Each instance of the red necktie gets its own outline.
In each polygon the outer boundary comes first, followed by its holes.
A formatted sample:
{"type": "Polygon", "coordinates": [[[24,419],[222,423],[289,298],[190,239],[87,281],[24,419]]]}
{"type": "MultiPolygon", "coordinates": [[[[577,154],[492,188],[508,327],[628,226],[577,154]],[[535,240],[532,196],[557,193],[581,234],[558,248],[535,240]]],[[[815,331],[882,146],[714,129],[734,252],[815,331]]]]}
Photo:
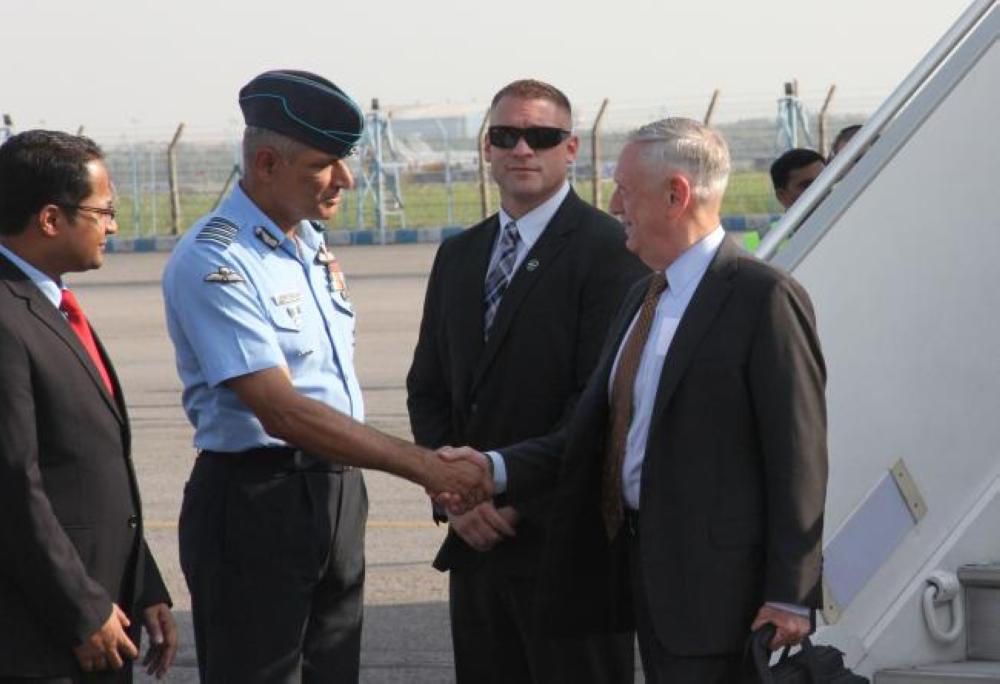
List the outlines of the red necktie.
{"type": "Polygon", "coordinates": [[[59,310],[66,314],[70,326],[74,331],[96,367],[111,395],[115,394],[109,373],[100,355],[90,327],[80,305],[72,291],[68,289],[63,289],[59,310]]]}

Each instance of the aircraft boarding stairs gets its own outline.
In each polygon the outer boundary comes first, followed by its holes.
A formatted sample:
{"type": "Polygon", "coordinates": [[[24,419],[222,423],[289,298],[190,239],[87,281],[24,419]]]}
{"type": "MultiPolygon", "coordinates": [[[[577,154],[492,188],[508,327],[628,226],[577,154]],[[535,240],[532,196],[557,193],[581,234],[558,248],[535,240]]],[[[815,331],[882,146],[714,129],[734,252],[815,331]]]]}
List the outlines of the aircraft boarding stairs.
{"type": "Polygon", "coordinates": [[[941,574],[937,584],[927,583],[925,616],[936,632],[936,637],[944,641],[953,641],[966,634],[965,660],[904,668],[887,668],[875,673],[874,684],[955,684],[991,682],[1000,682],[1000,564],[970,565],[959,568],[957,575],[941,574]],[[942,624],[941,604],[948,604],[947,612],[951,612],[950,621],[942,624]]]}
{"type": "Polygon", "coordinates": [[[757,255],[793,273],[813,298],[826,363],[830,466],[824,537],[824,607],[815,642],[832,644],[845,653],[845,665],[880,684],[939,682],[1000,682],[1000,287],[997,283],[1000,234],[1000,0],[976,0],[761,242],[757,255]]]}

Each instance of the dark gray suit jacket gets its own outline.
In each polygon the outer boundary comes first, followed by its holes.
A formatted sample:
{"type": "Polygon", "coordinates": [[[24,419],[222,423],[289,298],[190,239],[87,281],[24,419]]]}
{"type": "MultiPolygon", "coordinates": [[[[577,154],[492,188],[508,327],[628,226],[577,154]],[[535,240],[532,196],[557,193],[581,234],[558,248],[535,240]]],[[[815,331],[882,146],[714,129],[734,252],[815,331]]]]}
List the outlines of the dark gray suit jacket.
{"type": "MultiPolygon", "coordinates": [[[[430,276],[419,338],[407,383],[411,425],[416,443],[433,448],[445,445],[469,445],[486,450],[545,434],[556,428],[569,414],[596,363],[608,327],[626,291],[649,270],[625,249],[621,223],[586,203],[571,191],[515,274],[497,312],[488,343],[483,342],[484,282],[499,223],[496,215],[441,244],[430,276]]],[[[522,501],[518,508],[522,516],[515,539],[505,540],[485,555],[473,551],[455,534],[450,532],[434,564],[439,570],[485,562],[516,572],[532,572],[537,568],[548,500],[546,491],[540,489],[532,502],[522,501]]]]}
{"type": "Polygon", "coordinates": [[[0,676],[53,677],[79,672],[71,649],[97,630],[109,616],[112,600],[130,615],[134,638],[141,622],[140,609],[170,599],[143,538],[139,492],[129,453],[130,432],[121,389],[109,359],[97,341],[115,388],[116,398],[109,395],[94,364],[63,316],[21,270],[0,254],[0,503],[0,676]]]}
{"type": "MultiPolygon", "coordinates": [[[[727,237],[702,280],[675,333],[659,382],[642,473],[640,512],[641,575],[657,637],[672,654],[693,655],[740,652],[757,609],[766,601],[815,606],[820,604],[821,547],[827,468],[824,364],[808,295],[791,277],[745,254],[727,237]]],[[[632,625],[629,577],[621,545],[609,545],[600,517],[601,470],[608,419],[608,379],[615,356],[647,285],[643,281],[628,296],[611,331],[599,363],[570,420],[560,432],[503,450],[509,474],[508,495],[512,500],[529,499],[561,475],[542,572],[543,609],[557,632],[597,631],[632,625]]]]}

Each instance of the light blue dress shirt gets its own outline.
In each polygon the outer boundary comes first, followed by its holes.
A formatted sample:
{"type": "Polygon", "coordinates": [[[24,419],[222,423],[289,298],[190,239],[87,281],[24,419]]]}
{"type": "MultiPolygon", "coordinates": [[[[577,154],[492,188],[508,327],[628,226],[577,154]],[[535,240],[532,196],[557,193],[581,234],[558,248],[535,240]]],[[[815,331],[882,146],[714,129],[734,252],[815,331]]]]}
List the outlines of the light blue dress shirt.
{"type": "Polygon", "coordinates": [[[50,277],[33,266],[5,246],[0,243],[0,252],[10,260],[32,280],[42,293],[53,305],[58,310],[61,302],[61,284],[56,282],[50,277]]]}
{"type": "MultiPolygon", "coordinates": [[[[638,511],[642,464],[644,460],[652,412],[665,359],[677,328],[695,292],[726,234],[720,226],[683,252],[665,271],[668,287],[661,295],[656,307],[648,338],[640,359],[633,390],[633,415],[627,436],[622,475],[623,499],[627,507],[638,511]]],[[[637,312],[618,350],[609,378],[608,390],[609,396],[622,349],[638,316],[637,312]]]]}
{"type": "Polygon", "coordinates": [[[194,444],[198,449],[230,452],[265,446],[284,446],[284,442],[267,434],[253,412],[224,384],[227,380],[269,368],[287,366],[295,390],[356,419],[364,420],[362,393],[354,369],[355,315],[341,277],[331,276],[322,260],[329,257],[321,234],[304,220],[293,231],[297,241],[280,230],[237,185],[218,210],[198,221],[177,244],[164,272],[163,285],[168,330],[175,347],[177,370],[184,386],[183,406],[195,430],[194,444]]]}

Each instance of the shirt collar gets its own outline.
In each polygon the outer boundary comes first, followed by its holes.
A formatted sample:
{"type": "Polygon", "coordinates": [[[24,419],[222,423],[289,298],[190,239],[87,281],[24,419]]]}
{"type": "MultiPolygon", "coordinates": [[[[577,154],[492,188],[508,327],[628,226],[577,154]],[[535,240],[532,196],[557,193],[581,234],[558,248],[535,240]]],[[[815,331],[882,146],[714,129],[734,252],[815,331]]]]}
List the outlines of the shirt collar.
{"type": "Polygon", "coordinates": [[[61,302],[61,285],[29,263],[5,246],[0,243],[0,252],[10,260],[32,280],[46,298],[58,309],[61,302]]]}
{"type": "MultiPolygon", "coordinates": [[[[563,186],[550,198],[524,215],[516,221],[518,233],[521,240],[529,250],[539,238],[546,227],[558,209],[569,193],[570,187],[568,181],[564,181],[563,186]]],[[[499,211],[500,227],[505,226],[514,219],[501,207],[499,211]]]]}
{"type": "Polygon", "coordinates": [[[719,248],[725,236],[725,233],[721,225],[686,250],[667,268],[665,273],[670,290],[676,293],[682,292],[694,282],[699,282],[719,248]]]}
{"type": "MultiPolygon", "coordinates": [[[[246,193],[238,182],[220,208],[219,212],[238,221],[246,230],[245,240],[254,245],[263,253],[269,253],[282,246],[291,254],[295,254],[295,245],[283,245],[290,237],[278,227],[270,217],[262,211],[246,193]],[[258,231],[263,231],[267,236],[258,236],[258,231]]],[[[309,235],[317,233],[307,221],[300,221],[295,230],[302,244],[311,248],[313,255],[318,248],[315,235],[309,235]]]]}

